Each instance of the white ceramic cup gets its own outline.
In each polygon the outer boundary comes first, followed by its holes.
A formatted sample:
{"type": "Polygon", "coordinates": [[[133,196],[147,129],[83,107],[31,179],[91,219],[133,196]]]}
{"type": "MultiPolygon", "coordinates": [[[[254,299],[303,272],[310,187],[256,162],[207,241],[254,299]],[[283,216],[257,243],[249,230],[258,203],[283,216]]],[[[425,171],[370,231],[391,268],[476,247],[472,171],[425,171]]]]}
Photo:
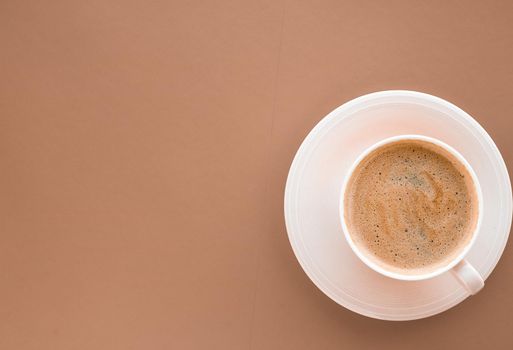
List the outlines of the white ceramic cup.
{"type": "Polygon", "coordinates": [[[356,160],[347,174],[342,187],[339,213],[344,234],[349,245],[355,254],[369,267],[382,275],[399,280],[414,281],[429,279],[450,271],[467,290],[471,294],[476,294],[484,285],[484,280],[477,271],[465,258],[479,234],[482,220],[483,208],[483,199],[480,185],[477,176],[465,158],[453,148],[441,141],[433,138],[420,135],[401,135],[385,139],[376,143],[365,150],[356,160]],[[361,161],[368,155],[375,150],[383,146],[391,143],[406,140],[415,140],[427,142],[439,147],[445,150],[460,162],[466,169],[471,176],[475,187],[478,205],[478,216],[474,231],[470,240],[466,246],[462,248],[458,255],[444,265],[434,270],[427,273],[417,274],[403,274],[393,271],[388,270],[374,262],[372,259],[355,244],[349,232],[348,226],[345,220],[345,193],[347,185],[354,171],[361,161]]]}

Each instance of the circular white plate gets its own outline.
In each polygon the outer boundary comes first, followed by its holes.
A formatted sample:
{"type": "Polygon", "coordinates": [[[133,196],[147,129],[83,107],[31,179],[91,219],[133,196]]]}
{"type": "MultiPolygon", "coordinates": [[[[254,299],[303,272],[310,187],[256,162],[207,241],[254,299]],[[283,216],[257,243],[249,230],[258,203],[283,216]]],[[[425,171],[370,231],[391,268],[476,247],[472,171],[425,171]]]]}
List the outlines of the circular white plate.
{"type": "Polygon", "coordinates": [[[342,182],[348,169],[362,151],[379,140],[401,134],[418,134],[437,138],[458,150],[468,161],[476,173],[482,186],[484,210],[481,233],[467,257],[469,261],[486,279],[495,267],[503,251],[509,235],[512,215],[512,202],[511,185],[505,164],[495,144],[483,128],[465,112],[447,101],[427,94],[410,91],[383,91],[359,97],[335,109],[317,124],[302,143],[295,157],[288,175],[285,193],[285,219],[290,242],[297,258],[307,275],[328,296],[341,305],[355,312],[374,318],[389,320],[409,320],[427,317],[444,311],[463,301],[469,295],[450,273],[428,280],[412,282],[395,280],[376,273],[361,262],[352,251],[345,240],[340,224],[338,209],[342,182]]]}

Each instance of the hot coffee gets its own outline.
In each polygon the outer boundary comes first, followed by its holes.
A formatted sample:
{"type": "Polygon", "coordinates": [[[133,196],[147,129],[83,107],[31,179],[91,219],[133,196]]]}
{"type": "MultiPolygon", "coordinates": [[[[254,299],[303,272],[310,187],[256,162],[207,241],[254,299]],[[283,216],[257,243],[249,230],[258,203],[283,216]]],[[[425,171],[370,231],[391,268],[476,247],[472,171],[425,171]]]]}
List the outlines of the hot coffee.
{"type": "Polygon", "coordinates": [[[404,140],[388,144],[371,152],[357,166],[347,184],[344,200],[344,213],[351,238],[358,248],[379,265],[386,269],[403,274],[416,274],[432,271],[454,259],[471,240],[478,218],[478,200],[474,183],[465,166],[443,148],[429,142],[417,140],[404,140]]]}

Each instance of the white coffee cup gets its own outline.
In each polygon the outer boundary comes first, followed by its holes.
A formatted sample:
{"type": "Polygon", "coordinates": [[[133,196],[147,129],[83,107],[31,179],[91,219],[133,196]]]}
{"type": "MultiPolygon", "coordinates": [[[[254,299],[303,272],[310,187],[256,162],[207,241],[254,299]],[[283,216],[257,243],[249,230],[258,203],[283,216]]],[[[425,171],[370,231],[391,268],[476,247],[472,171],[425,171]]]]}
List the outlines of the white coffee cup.
{"type": "Polygon", "coordinates": [[[476,294],[484,285],[484,281],[479,273],[465,258],[479,234],[483,215],[483,199],[480,185],[477,176],[465,158],[452,147],[439,140],[430,137],[419,135],[400,135],[385,139],[376,143],[365,150],[356,160],[350,169],[343,183],[341,194],[340,207],[339,211],[343,230],[346,240],[353,251],[368,267],[385,276],[399,280],[414,281],[429,279],[450,271],[467,290],[471,294],[476,294]],[[462,248],[456,257],[440,267],[427,273],[415,274],[402,274],[395,271],[388,270],[375,262],[355,244],[349,232],[344,213],[345,209],[345,193],[349,180],[356,168],[365,157],[375,150],[385,145],[395,142],[408,140],[415,140],[422,141],[433,144],[445,150],[460,162],[466,169],[471,176],[475,187],[478,205],[478,215],[476,224],[471,238],[467,245],[462,248]]]}

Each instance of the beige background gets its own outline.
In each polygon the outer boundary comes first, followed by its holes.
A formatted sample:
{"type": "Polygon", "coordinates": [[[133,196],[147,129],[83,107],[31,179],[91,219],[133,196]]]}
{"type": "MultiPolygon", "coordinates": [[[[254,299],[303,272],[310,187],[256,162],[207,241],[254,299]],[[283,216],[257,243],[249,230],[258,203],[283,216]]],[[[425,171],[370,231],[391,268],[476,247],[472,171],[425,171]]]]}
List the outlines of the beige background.
{"type": "Polygon", "coordinates": [[[342,308],[323,295],[304,274],[294,256],[287,239],[282,212],[283,190],[288,169],[301,140],[324,115],[345,101],[371,91],[395,88],[421,90],[448,99],[473,115],[490,132],[510,167],[513,161],[513,4],[508,1],[147,1],[94,0],[86,1],[38,1],[2,0],[0,8],[0,349],[377,349],[500,349],[513,348],[513,251],[510,244],[482,292],[443,314],[417,322],[393,323],[365,318],[342,308]]]}

